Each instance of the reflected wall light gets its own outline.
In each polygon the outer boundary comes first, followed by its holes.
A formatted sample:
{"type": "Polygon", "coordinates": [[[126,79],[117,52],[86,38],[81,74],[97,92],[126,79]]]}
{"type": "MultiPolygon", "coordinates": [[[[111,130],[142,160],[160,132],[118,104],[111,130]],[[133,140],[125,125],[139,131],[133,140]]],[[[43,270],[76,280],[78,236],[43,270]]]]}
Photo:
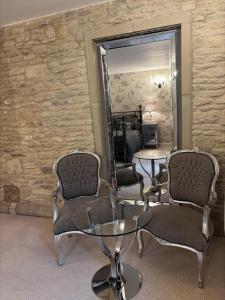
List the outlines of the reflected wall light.
{"type": "Polygon", "coordinates": [[[161,76],[157,76],[157,77],[153,79],[153,81],[154,85],[158,87],[159,88],[161,88],[165,83],[165,79],[161,76]]]}

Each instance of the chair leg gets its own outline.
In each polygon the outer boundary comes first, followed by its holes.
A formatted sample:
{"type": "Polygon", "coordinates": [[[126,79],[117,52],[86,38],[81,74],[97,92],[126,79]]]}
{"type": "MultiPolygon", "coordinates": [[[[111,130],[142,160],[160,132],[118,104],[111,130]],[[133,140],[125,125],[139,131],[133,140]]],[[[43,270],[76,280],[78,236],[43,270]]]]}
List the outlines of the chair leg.
{"type": "Polygon", "coordinates": [[[199,251],[200,252],[197,252],[198,268],[198,286],[199,288],[203,288],[203,262],[204,256],[203,252],[199,251]]]}
{"type": "Polygon", "coordinates": [[[60,235],[56,235],[55,237],[54,235],[54,238],[58,254],[58,265],[61,266],[64,264],[64,260],[63,256],[62,245],[60,241],[60,235]]]}
{"type": "Polygon", "coordinates": [[[144,194],[144,183],[142,180],[140,183],[140,192],[141,198],[143,202],[145,201],[144,194]]]}
{"type": "Polygon", "coordinates": [[[138,256],[141,257],[143,256],[143,250],[144,244],[142,232],[141,230],[138,230],[137,234],[138,248],[138,256]]]}

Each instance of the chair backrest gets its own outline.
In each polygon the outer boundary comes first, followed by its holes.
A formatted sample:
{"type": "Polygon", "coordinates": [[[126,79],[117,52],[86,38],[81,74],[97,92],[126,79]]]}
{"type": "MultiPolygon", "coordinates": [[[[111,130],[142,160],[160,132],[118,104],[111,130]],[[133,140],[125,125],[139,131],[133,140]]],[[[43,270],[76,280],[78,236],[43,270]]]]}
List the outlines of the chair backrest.
{"type": "Polygon", "coordinates": [[[210,205],[214,204],[211,198],[212,193],[216,194],[215,191],[215,183],[219,173],[219,166],[217,161],[215,157],[208,153],[200,151],[196,149],[192,151],[184,150],[178,151],[172,154],[171,155],[168,160],[169,190],[170,198],[177,201],[182,202],[187,202],[195,204],[202,207],[206,205],[206,204],[210,205]]]}
{"type": "Polygon", "coordinates": [[[76,151],[66,155],[59,158],[53,167],[54,172],[57,176],[59,181],[58,182],[63,199],[66,200],[82,196],[91,196],[98,195],[100,183],[99,173],[100,165],[100,161],[99,157],[95,154],[90,152],[84,152],[76,151]]]}

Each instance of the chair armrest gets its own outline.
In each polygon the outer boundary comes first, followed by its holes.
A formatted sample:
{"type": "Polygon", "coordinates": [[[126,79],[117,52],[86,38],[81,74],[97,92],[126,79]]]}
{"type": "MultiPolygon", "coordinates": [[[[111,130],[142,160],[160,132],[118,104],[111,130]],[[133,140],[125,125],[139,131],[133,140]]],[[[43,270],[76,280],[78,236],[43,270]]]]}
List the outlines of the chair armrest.
{"type": "Polygon", "coordinates": [[[211,209],[210,207],[206,205],[205,207],[204,205],[203,212],[202,228],[202,232],[205,236],[208,241],[209,237],[209,218],[211,209]]]}
{"type": "Polygon", "coordinates": [[[58,217],[58,210],[57,201],[59,192],[60,192],[58,184],[55,189],[54,189],[52,193],[53,209],[53,222],[54,224],[57,219],[58,217]]]}
{"type": "Polygon", "coordinates": [[[210,193],[210,198],[208,204],[209,205],[204,206],[203,209],[203,213],[202,228],[202,232],[205,236],[208,241],[209,237],[209,220],[210,214],[212,207],[216,204],[217,200],[217,192],[216,194],[215,190],[211,190],[210,193]]]}
{"type": "Polygon", "coordinates": [[[217,201],[217,192],[216,194],[215,190],[211,190],[210,192],[209,201],[208,203],[210,207],[215,205],[217,201]]]}
{"type": "Polygon", "coordinates": [[[157,194],[158,200],[156,201],[161,202],[161,194],[162,196],[161,190],[165,188],[168,188],[168,182],[163,182],[165,183],[158,183],[155,185],[150,187],[144,194],[145,201],[145,205],[148,205],[150,200],[149,199],[151,195],[152,195],[156,196],[156,192],[158,192],[158,196],[157,194]]]}
{"type": "Polygon", "coordinates": [[[105,180],[101,178],[100,179],[100,184],[104,186],[106,189],[107,193],[111,194],[115,193],[113,186],[110,184],[105,180]]]}

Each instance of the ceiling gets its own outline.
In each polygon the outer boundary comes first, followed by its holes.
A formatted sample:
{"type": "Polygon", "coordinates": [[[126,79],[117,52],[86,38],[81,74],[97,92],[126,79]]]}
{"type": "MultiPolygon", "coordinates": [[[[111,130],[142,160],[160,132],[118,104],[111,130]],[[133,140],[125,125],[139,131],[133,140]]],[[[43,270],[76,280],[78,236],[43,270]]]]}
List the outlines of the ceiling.
{"type": "Polygon", "coordinates": [[[109,74],[115,74],[122,73],[137,72],[151,70],[170,68],[171,66],[171,61],[170,40],[166,40],[164,41],[154,42],[146,44],[139,45],[120,48],[110,49],[112,50],[107,50],[107,60],[108,64],[109,74]]]}
{"type": "Polygon", "coordinates": [[[103,2],[107,2],[110,0],[0,0],[0,26],[37,17],[59,12],[62,11],[76,8],[81,7],[92,4],[103,2]]]}

